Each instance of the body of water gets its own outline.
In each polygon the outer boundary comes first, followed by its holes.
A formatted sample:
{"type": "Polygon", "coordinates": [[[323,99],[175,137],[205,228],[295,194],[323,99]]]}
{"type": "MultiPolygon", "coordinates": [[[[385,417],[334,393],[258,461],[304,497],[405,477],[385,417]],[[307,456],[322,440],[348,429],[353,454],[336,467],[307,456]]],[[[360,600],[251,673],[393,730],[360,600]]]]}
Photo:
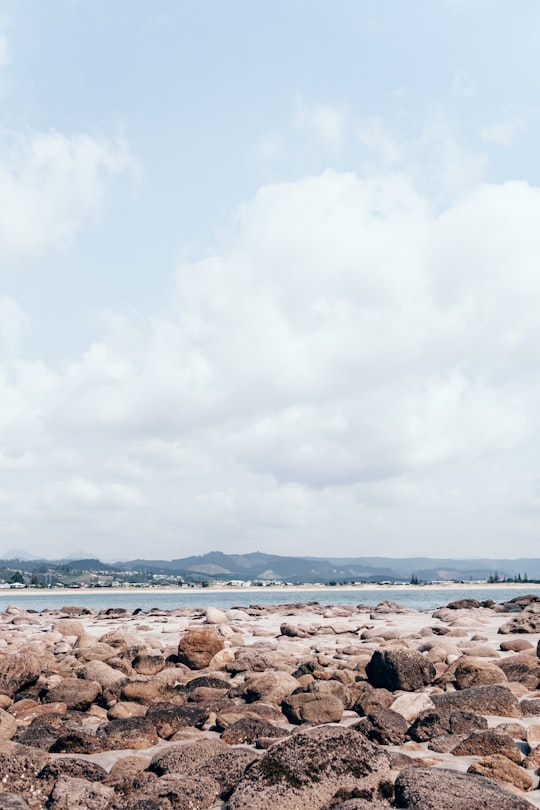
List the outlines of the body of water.
{"type": "Polygon", "coordinates": [[[540,598],[540,585],[525,585],[521,588],[488,587],[452,588],[370,588],[294,590],[264,589],[249,592],[182,589],[177,591],[140,589],[118,593],[102,589],[89,593],[82,593],[72,590],[42,594],[29,591],[11,590],[0,595],[0,612],[4,612],[9,605],[40,611],[46,609],[56,610],[68,605],[79,605],[97,610],[114,607],[120,607],[132,610],[138,608],[145,611],[155,608],[170,610],[186,606],[203,609],[210,605],[226,609],[254,604],[273,605],[313,601],[326,605],[352,605],[365,604],[374,606],[383,601],[393,601],[405,607],[422,610],[432,610],[458,599],[473,598],[483,601],[491,599],[495,602],[503,602],[523,594],[537,594],[540,598]]]}

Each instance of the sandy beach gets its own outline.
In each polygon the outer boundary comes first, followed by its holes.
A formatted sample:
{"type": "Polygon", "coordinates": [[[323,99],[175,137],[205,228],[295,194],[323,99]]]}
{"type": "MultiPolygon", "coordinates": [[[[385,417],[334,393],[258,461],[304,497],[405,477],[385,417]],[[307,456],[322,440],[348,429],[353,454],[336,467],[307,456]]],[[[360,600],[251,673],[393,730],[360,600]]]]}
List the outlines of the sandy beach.
{"type": "MultiPolygon", "coordinates": [[[[372,807],[418,807],[413,797],[433,775],[448,781],[447,770],[461,776],[440,788],[446,804],[422,804],[435,810],[460,806],[460,790],[485,792],[494,808],[540,807],[540,661],[536,652],[540,637],[540,601],[519,598],[525,588],[508,583],[508,603],[491,608],[466,602],[430,612],[400,608],[395,588],[388,587],[388,598],[372,609],[339,604],[338,586],[334,606],[308,603],[228,609],[184,607],[168,611],[96,610],[80,607],[29,613],[15,605],[0,615],[0,801],[25,801],[9,807],[60,810],[73,807],[154,810],[185,808],[244,810],[311,807],[323,810],[360,810],[367,795],[372,807]],[[361,776],[356,764],[363,758],[377,765],[361,776]]],[[[83,589],[65,592],[78,603],[84,606],[83,589]]],[[[238,595],[262,590],[237,588],[238,595]]]]}

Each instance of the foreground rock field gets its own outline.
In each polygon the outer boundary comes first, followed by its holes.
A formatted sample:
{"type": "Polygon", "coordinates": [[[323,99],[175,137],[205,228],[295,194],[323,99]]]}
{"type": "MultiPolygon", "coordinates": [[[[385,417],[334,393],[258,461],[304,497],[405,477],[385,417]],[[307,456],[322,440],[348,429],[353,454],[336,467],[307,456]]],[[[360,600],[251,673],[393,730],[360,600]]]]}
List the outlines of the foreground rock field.
{"type": "Polygon", "coordinates": [[[519,596],[499,606],[466,600],[429,612],[407,610],[386,601],[375,607],[323,606],[317,603],[200,610],[191,608],[143,613],[114,609],[97,612],[79,606],[38,613],[12,606],[0,615],[0,810],[72,810],[205,810],[379,810],[390,807],[423,810],[521,810],[540,805],[540,603],[535,596],[519,596]]]}

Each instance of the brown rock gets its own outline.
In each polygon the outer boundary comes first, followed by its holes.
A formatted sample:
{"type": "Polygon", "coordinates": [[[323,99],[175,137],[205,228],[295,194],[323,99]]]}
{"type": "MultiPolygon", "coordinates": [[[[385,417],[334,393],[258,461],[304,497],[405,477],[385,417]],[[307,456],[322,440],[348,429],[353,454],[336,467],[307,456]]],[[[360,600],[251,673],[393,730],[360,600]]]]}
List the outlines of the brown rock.
{"type": "Polygon", "coordinates": [[[535,649],[531,642],[523,638],[513,638],[511,639],[500,642],[500,649],[503,651],[511,651],[517,653],[529,650],[535,649]]]}
{"type": "Polygon", "coordinates": [[[520,750],[512,738],[507,735],[502,734],[492,729],[482,731],[474,732],[456,746],[452,751],[454,756],[488,756],[494,754],[502,755],[513,762],[519,764],[522,758],[520,750]]]}
{"type": "Polygon", "coordinates": [[[473,731],[487,729],[487,722],[485,718],[478,714],[461,710],[454,710],[450,707],[440,706],[423,712],[418,716],[409,729],[408,733],[411,739],[421,743],[447,734],[469,734],[473,731]]]}
{"type": "Polygon", "coordinates": [[[506,683],[508,678],[499,666],[493,663],[466,656],[462,656],[455,664],[454,675],[455,682],[458,689],[465,689],[470,687],[483,686],[495,684],[506,683]]]}
{"type": "Polygon", "coordinates": [[[291,695],[282,702],[282,711],[291,723],[299,724],[305,722],[316,724],[327,723],[336,723],[340,721],[343,715],[344,705],[336,696],[331,694],[323,695],[308,693],[300,693],[291,695]]]}
{"type": "Polygon", "coordinates": [[[193,727],[201,729],[208,718],[209,714],[208,709],[192,706],[176,706],[166,703],[158,703],[148,708],[147,718],[152,722],[160,738],[165,739],[169,739],[180,729],[193,727]]]}
{"type": "Polygon", "coordinates": [[[108,711],[107,715],[109,720],[122,719],[126,719],[132,717],[144,717],[147,712],[147,706],[133,701],[120,701],[113,705],[108,711]]]}
{"type": "Polygon", "coordinates": [[[91,783],[83,779],[68,777],[61,777],[56,783],[50,797],[49,807],[53,810],[73,810],[73,808],[85,808],[85,810],[109,810],[114,800],[114,792],[112,788],[99,783],[91,783]]]}
{"type": "Polygon", "coordinates": [[[187,665],[191,669],[201,670],[208,666],[215,655],[224,648],[224,642],[223,638],[217,631],[210,628],[199,628],[188,630],[180,640],[178,648],[178,657],[180,662],[187,665]]]}
{"type": "Polygon", "coordinates": [[[0,692],[11,697],[22,690],[36,683],[41,673],[41,664],[39,658],[31,653],[11,653],[0,651],[0,692]]]}
{"type": "Polygon", "coordinates": [[[17,731],[17,723],[14,717],[3,709],[0,709],[0,740],[11,740],[15,735],[17,731]]]}
{"type": "Polygon", "coordinates": [[[0,792],[0,807],[4,810],[31,810],[30,806],[23,797],[23,796],[13,793],[0,792]]]}
{"type": "Polygon", "coordinates": [[[231,696],[242,697],[249,703],[260,701],[278,706],[298,688],[298,684],[295,678],[286,672],[278,671],[270,671],[262,673],[254,673],[248,676],[242,686],[234,690],[231,690],[231,696]]]}
{"type": "Polygon", "coordinates": [[[229,800],[229,810],[266,810],[270,807],[278,807],[282,810],[295,810],[306,807],[312,810],[320,810],[333,799],[338,791],[348,791],[348,795],[362,795],[375,801],[384,795],[389,795],[392,790],[388,761],[382,750],[358,733],[342,727],[326,725],[300,732],[282,741],[278,741],[267,750],[260,761],[251,765],[229,800]]]}
{"type": "Polygon", "coordinates": [[[105,742],[108,749],[131,749],[136,750],[148,748],[158,743],[158,737],[155,726],[151,720],[146,717],[133,717],[122,720],[113,720],[104,726],[99,728],[97,732],[97,737],[105,742]]]}
{"type": "Polygon", "coordinates": [[[46,703],[58,702],[65,703],[68,709],[84,711],[101,695],[101,686],[97,682],[75,678],[68,677],[63,679],[62,683],[50,689],[45,698],[46,703]]]}
{"type": "Polygon", "coordinates": [[[540,683],[540,660],[526,651],[504,659],[498,664],[506,675],[509,681],[516,681],[522,684],[532,691],[536,689],[540,683]]]}
{"type": "Polygon", "coordinates": [[[104,783],[111,786],[125,784],[128,788],[133,781],[134,777],[147,769],[151,760],[150,758],[142,755],[130,755],[117,760],[106,775],[104,779],[104,783]]]}
{"type": "Polygon", "coordinates": [[[361,716],[365,715],[377,708],[388,708],[394,702],[394,695],[386,689],[382,688],[375,688],[366,682],[360,682],[354,687],[353,695],[355,699],[353,705],[353,710],[361,716]]]}
{"type": "Polygon", "coordinates": [[[359,722],[354,725],[354,729],[362,733],[370,740],[381,745],[401,745],[405,740],[409,725],[402,715],[388,708],[375,709],[359,722]]]}
{"type": "Polygon", "coordinates": [[[253,717],[245,717],[238,720],[222,732],[221,739],[229,745],[247,744],[252,745],[256,745],[261,738],[271,738],[274,740],[288,736],[289,732],[266,721],[253,717]]]}
{"type": "Polygon", "coordinates": [[[420,767],[406,769],[399,774],[395,783],[396,806],[413,810],[466,810],[490,810],[531,810],[531,805],[526,800],[503,788],[495,782],[485,777],[438,768],[434,769],[420,767]]]}
{"type": "Polygon", "coordinates": [[[475,712],[479,714],[512,717],[522,717],[521,710],[518,700],[506,686],[498,685],[489,685],[469,688],[451,693],[430,695],[437,709],[440,707],[445,708],[475,712]]]}
{"type": "Polygon", "coordinates": [[[521,791],[530,791],[533,786],[533,781],[531,775],[522,767],[509,760],[506,756],[498,754],[494,754],[483,758],[476,761],[469,766],[467,773],[477,774],[494,780],[504,786],[517,789],[521,791]]]}
{"type": "Polygon", "coordinates": [[[141,654],[135,657],[132,663],[133,668],[138,674],[147,675],[154,675],[163,670],[166,665],[166,659],[160,655],[141,654]]]}

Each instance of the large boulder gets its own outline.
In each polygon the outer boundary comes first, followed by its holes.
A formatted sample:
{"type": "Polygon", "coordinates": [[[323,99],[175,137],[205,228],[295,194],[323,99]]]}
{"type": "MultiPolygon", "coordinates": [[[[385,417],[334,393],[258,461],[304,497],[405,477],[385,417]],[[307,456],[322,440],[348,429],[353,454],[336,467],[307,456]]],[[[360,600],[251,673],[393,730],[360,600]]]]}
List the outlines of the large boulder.
{"type": "Polygon", "coordinates": [[[200,670],[206,668],[210,663],[213,657],[224,648],[224,639],[217,631],[211,628],[195,628],[197,629],[188,630],[180,640],[178,648],[178,657],[180,662],[186,665],[193,670],[200,670]]]}
{"type": "Polygon", "coordinates": [[[343,799],[360,795],[373,801],[392,794],[392,782],[388,759],[381,749],[356,732],[346,728],[326,725],[303,731],[273,745],[267,750],[260,761],[251,765],[229,800],[229,810],[266,810],[270,807],[278,807],[282,810],[296,810],[301,807],[320,810],[339,794],[343,799]]]}
{"type": "Polygon", "coordinates": [[[531,810],[530,803],[500,786],[495,782],[482,776],[461,773],[451,770],[437,768],[413,767],[402,771],[398,776],[395,783],[395,807],[411,810],[472,810],[487,810],[491,808],[498,810],[531,810]]]}
{"type": "Polygon", "coordinates": [[[385,688],[391,691],[401,690],[412,692],[422,688],[434,680],[436,673],[434,665],[421,653],[415,650],[397,649],[375,650],[366,668],[366,673],[369,681],[373,686],[385,688]]]}

